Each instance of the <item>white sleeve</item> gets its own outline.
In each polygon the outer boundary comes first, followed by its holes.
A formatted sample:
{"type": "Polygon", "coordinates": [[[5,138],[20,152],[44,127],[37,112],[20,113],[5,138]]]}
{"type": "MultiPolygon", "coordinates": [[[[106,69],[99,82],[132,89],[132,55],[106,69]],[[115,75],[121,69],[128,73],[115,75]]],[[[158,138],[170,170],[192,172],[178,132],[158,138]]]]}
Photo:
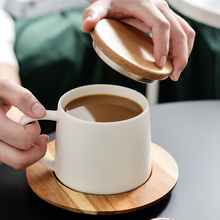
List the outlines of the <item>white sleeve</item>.
{"type": "Polygon", "coordinates": [[[14,22],[10,15],[4,10],[1,7],[0,10],[0,63],[6,63],[18,68],[18,64],[14,51],[15,32],[14,22]]]}

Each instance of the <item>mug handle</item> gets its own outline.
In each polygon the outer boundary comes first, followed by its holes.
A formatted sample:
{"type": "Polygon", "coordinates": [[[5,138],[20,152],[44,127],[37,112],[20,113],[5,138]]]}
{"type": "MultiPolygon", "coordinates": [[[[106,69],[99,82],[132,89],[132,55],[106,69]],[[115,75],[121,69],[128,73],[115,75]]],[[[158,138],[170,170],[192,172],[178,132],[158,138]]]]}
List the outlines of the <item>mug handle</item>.
{"type": "MultiPolygon", "coordinates": [[[[58,120],[58,116],[57,111],[47,110],[47,112],[46,116],[40,119],[38,119],[39,120],[47,120],[56,121],[58,120]]],[[[39,159],[39,163],[40,163],[46,167],[52,170],[53,172],[54,170],[54,160],[51,160],[47,158],[44,156],[40,161],[39,159]]],[[[29,117],[25,115],[23,115],[20,119],[19,123],[23,125],[25,125],[29,123],[37,120],[37,119],[36,119],[29,117]]]]}

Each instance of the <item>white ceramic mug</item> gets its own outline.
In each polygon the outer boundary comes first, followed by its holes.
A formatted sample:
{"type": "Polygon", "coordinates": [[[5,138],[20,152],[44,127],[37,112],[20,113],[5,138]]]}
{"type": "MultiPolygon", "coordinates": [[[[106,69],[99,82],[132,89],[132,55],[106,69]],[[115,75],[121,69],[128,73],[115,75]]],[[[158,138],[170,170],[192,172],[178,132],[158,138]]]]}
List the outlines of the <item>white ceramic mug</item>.
{"type": "MultiPolygon", "coordinates": [[[[54,161],[44,157],[39,162],[48,168],[53,170],[58,179],[65,185],[74,190],[91,194],[100,194],[104,195],[121,193],[135,189],[145,183],[148,179],[151,173],[151,141],[150,122],[149,105],[147,99],[140,93],[131,89],[124,87],[112,85],[89,85],[74,89],[66,93],[59,99],[57,111],[47,111],[47,115],[42,119],[57,121],[56,130],[55,147],[56,151],[54,161]],[[126,120],[115,122],[93,122],[80,119],[72,116],[64,111],[64,107],[72,100],[84,96],[93,94],[110,94],[125,97],[135,101],[143,108],[143,112],[137,116],[126,120]]],[[[24,115],[19,122],[24,125],[35,120],[24,115]]]]}

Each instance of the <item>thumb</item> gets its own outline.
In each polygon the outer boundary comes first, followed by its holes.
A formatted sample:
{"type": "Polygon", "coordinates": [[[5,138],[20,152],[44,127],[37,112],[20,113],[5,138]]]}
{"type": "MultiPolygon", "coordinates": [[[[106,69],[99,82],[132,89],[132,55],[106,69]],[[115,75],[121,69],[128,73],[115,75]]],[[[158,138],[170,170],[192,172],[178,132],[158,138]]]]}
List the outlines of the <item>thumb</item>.
{"type": "Polygon", "coordinates": [[[101,16],[98,12],[98,10],[96,10],[95,4],[92,4],[91,6],[84,10],[83,14],[82,15],[83,22],[82,26],[82,30],[87,33],[91,32],[101,18],[103,18],[103,16],[101,16]]]}

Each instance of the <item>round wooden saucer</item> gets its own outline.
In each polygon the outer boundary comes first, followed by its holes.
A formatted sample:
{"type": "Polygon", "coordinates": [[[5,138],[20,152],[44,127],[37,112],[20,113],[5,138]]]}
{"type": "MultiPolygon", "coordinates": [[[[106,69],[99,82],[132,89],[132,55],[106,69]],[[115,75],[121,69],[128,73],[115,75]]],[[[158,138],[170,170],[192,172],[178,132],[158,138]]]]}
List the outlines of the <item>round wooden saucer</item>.
{"type": "MultiPolygon", "coordinates": [[[[162,148],[157,145],[152,143],[152,172],[151,176],[146,183],[134,190],[125,193],[113,195],[94,195],[78,192],[70,189],[63,185],[57,180],[52,171],[49,170],[39,163],[37,163],[27,168],[26,174],[29,185],[38,196],[47,202],[53,205],[73,212],[96,215],[118,214],[131,212],[134,211],[139,210],[154,204],[161,200],[169,194],[176,185],[178,178],[178,167],[172,156],[162,148]]],[[[51,141],[48,145],[47,157],[52,158],[54,157],[55,145],[55,141],[51,141]]]]}
{"type": "Polygon", "coordinates": [[[165,79],[171,74],[173,70],[172,59],[168,56],[165,66],[163,69],[160,68],[156,65],[154,57],[154,48],[152,39],[149,35],[138,29],[130,25],[120,21],[111,19],[103,19],[98,22],[96,26],[91,33],[92,38],[94,42],[93,46],[95,50],[102,60],[106,62],[110,66],[117,71],[126,76],[140,82],[147,83],[165,79]]]}

